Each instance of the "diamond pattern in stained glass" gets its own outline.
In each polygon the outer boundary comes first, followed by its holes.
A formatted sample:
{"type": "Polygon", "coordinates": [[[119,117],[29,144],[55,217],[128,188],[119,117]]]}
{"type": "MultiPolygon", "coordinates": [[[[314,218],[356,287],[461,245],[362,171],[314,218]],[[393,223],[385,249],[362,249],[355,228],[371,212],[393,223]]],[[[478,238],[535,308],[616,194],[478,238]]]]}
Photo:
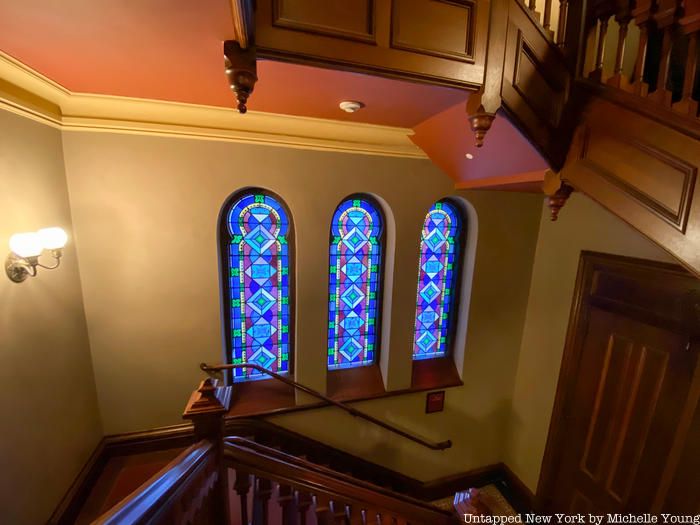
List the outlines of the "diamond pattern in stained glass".
{"type": "Polygon", "coordinates": [[[378,301],[381,270],[381,256],[382,220],[379,210],[368,198],[353,198],[342,202],[334,213],[331,230],[330,262],[328,356],[328,369],[337,369],[369,365],[374,363],[378,322],[378,301]]]}
{"type": "MultiPolygon", "coordinates": [[[[287,212],[280,202],[271,196],[255,191],[243,195],[235,201],[226,214],[228,238],[229,314],[231,331],[230,340],[231,363],[254,363],[279,374],[289,373],[289,336],[290,309],[289,300],[289,249],[287,237],[290,225],[287,212]]],[[[263,379],[268,375],[251,369],[234,369],[234,380],[263,379]]]]}
{"type": "Polygon", "coordinates": [[[421,237],[413,358],[417,360],[446,356],[452,329],[456,281],[459,270],[459,251],[463,225],[462,217],[456,206],[448,201],[440,201],[433,205],[426,216],[421,237]]]}

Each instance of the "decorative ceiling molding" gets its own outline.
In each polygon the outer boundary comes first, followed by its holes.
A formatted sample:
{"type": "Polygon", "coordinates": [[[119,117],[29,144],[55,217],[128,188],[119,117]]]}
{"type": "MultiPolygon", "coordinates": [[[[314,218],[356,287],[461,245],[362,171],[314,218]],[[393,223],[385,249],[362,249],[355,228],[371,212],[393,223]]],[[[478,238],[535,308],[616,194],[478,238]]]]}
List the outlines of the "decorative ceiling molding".
{"type": "Polygon", "coordinates": [[[146,99],[79,93],[74,93],[9,56],[0,52],[0,108],[14,112],[66,131],[94,131],[192,138],[263,144],[307,149],[426,159],[427,155],[410,140],[411,129],[250,111],[242,116],[233,109],[146,99]]]}

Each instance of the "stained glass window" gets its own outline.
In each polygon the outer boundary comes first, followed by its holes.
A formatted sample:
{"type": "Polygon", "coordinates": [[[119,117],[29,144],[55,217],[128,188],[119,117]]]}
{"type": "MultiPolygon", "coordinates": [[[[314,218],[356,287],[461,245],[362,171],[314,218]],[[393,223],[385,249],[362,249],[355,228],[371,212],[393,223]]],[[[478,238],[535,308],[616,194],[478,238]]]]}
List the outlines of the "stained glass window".
{"type": "Polygon", "coordinates": [[[448,201],[443,200],[435,203],[427,213],[423,226],[420,247],[420,256],[418,276],[417,303],[414,334],[413,359],[418,360],[442,357],[447,354],[453,325],[457,282],[459,267],[463,223],[461,214],[457,207],[448,201]]]}
{"type": "Polygon", "coordinates": [[[354,196],[342,202],[336,210],[332,220],[330,246],[328,351],[328,368],[332,370],[370,365],[375,362],[377,351],[377,337],[379,325],[379,298],[380,294],[383,230],[382,216],[377,205],[365,196],[354,196]]]}
{"type": "MultiPolygon", "coordinates": [[[[261,191],[250,191],[235,197],[224,215],[225,223],[221,229],[223,257],[226,263],[228,287],[226,298],[229,359],[233,364],[255,363],[279,374],[288,374],[290,363],[290,292],[289,277],[290,259],[288,238],[291,232],[288,214],[284,206],[274,197],[261,191]]],[[[264,379],[270,377],[263,373],[252,369],[233,369],[234,381],[264,379]]]]}

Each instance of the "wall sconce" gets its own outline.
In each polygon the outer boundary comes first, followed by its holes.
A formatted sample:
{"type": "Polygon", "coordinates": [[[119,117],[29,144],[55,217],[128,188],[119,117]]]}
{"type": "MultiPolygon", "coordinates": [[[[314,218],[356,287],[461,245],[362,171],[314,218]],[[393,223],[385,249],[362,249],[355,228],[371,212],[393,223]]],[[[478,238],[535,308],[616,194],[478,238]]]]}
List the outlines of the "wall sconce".
{"type": "Polygon", "coordinates": [[[56,227],[42,229],[36,232],[31,232],[14,234],[10,239],[9,244],[11,251],[5,262],[6,273],[10,280],[17,283],[23,282],[28,277],[34,277],[37,273],[37,267],[52,269],[59,267],[63,248],[67,241],[67,234],[63,229],[56,227]],[[39,257],[45,250],[55,259],[55,264],[48,266],[39,263],[39,257]]]}

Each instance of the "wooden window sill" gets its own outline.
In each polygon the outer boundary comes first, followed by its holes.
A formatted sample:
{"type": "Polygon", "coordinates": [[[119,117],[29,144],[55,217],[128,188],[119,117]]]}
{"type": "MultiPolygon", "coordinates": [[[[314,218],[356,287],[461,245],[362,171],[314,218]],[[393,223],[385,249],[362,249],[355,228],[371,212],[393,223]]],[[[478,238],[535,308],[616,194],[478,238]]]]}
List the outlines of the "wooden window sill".
{"type": "Polygon", "coordinates": [[[385,393],[384,385],[379,365],[375,365],[339,370],[329,371],[327,375],[327,396],[338,401],[343,401],[366,397],[378,396],[385,393]]]}
{"type": "Polygon", "coordinates": [[[453,359],[450,357],[439,358],[414,361],[413,364],[411,389],[420,390],[430,390],[463,385],[453,359]]]}
{"type": "MultiPolygon", "coordinates": [[[[457,387],[463,385],[451,358],[417,361],[413,362],[412,386],[406,389],[385,391],[378,366],[366,367],[328,372],[328,397],[347,403],[351,403],[445,388],[457,387]]],[[[273,380],[263,380],[234,384],[232,405],[227,415],[229,419],[278,414],[327,407],[328,403],[321,401],[309,404],[297,405],[295,401],[295,393],[292,387],[273,380]]]]}

